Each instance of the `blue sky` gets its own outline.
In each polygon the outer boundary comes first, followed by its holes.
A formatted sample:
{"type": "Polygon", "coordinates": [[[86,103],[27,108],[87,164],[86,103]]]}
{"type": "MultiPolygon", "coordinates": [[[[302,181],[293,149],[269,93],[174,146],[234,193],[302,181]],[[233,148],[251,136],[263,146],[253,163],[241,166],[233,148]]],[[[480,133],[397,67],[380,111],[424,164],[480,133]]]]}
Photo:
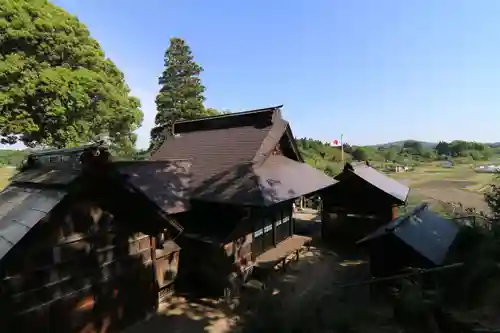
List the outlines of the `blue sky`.
{"type": "Polygon", "coordinates": [[[252,0],[245,1],[224,0],[59,0],[53,1],[81,19],[109,56],[124,73],[133,94],[141,99],[145,118],[139,133],[138,147],[146,147],[155,113],[154,99],[159,87],[156,81],[163,68],[163,55],[170,37],[183,37],[192,48],[196,61],[204,67],[202,80],[206,87],[207,106],[235,111],[284,104],[283,112],[298,137],[311,137],[326,141],[337,139],[343,132],[345,141],[354,144],[372,144],[411,138],[430,141],[460,139],[483,141],[500,141],[498,132],[500,116],[500,1],[492,0],[252,0]]]}

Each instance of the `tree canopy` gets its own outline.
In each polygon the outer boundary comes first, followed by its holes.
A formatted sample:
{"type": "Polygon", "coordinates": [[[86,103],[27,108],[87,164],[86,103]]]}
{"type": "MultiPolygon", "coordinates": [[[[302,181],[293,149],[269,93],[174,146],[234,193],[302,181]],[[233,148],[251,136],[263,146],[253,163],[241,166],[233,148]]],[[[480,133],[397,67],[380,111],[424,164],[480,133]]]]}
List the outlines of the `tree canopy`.
{"type": "Polygon", "coordinates": [[[106,58],[98,42],[90,37],[88,29],[75,17],[45,0],[2,0],[0,4],[0,136],[2,143],[15,143],[19,140],[29,147],[40,146],[48,146],[58,148],[74,146],[89,142],[97,135],[107,134],[117,149],[128,150],[133,148],[136,137],[133,131],[139,127],[142,121],[142,114],[139,100],[129,95],[130,91],[124,80],[124,76],[110,60],[106,58]]]}
{"type": "MultiPolygon", "coordinates": [[[[469,159],[479,161],[488,159],[495,153],[495,149],[486,144],[465,141],[441,142],[434,146],[414,140],[408,140],[397,143],[379,146],[351,146],[346,143],[343,144],[344,150],[344,160],[349,161],[354,160],[358,161],[391,162],[389,163],[412,164],[422,162],[427,162],[446,159],[465,160],[469,159]]],[[[339,173],[342,168],[340,147],[332,147],[331,145],[318,140],[307,138],[299,138],[297,142],[299,149],[305,160],[308,164],[321,170],[330,175],[335,175],[339,173]]]]}
{"type": "MultiPolygon", "coordinates": [[[[299,138],[297,142],[298,147],[305,161],[310,165],[323,171],[330,176],[335,176],[341,171],[342,167],[341,161],[342,161],[341,151],[340,147],[333,147],[329,144],[322,142],[322,141],[305,138],[299,138]]],[[[344,160],[349,162],[352,158],[351,155],[347,153],[345,149],[346,147],[352,151],[351,147],[344,144],[344,160]]]]}
{"type": "Polygon", "coordinates": [[[170,45],[165,53],[164,62],[165,68],[159,79],[159,83],[161,87],[156,99],[157,113],[155,120],[155,126],[151,131],[151,148],[156,147],[163,141],[164,137],[172,134],[172,126],[175,121],[180,120],[190,120],[205,116],[214,115],[215,109],[206,109],[203,104],[205,99],[204,95],[205,89],[199,77],[203,68],[195,62],[190,48],[182,38],[170,38],[170,45]]]}
{"type": "Polygon", "coordinates": [[[365,147],[357,147],[352,153],[352,157],[356,160],[361,161],[365,161],[369,159],[369,155],[365,147]]]}

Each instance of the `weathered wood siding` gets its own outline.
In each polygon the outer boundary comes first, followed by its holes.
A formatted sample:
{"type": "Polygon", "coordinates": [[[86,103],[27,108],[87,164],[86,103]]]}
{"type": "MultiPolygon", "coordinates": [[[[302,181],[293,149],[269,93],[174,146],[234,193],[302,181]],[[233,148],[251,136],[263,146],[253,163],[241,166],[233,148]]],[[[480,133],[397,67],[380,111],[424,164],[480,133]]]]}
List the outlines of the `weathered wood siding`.
{"type": "Polygon", "coordinates": [[[192,237],[182,236],[179,272],[179,286],[181,290],[211,294],[213,296],[222,296],[225,287],[233,286],[235,279],[241,281],[246,279],[251,272],[255,259],[259,253],[255,252],[253,248],[255,237],[255,231],[272,225],[268,239],[271,243],[270,248],[289,237],[293,232],[292,201],[264,209],[257,209],[235,212],[229,209],[223,217],[219,218],[222,211],[217,207],[211,210],[207,206],[202,215],[199,211],[196,215],[190,215],[191,220],[186,216],[183,221],[184,225],[191,223],[190,229],[193,233],[192,237]],[[288,218],[283,226],[287,229],[287,234],[277,238],[276,225],[280,225],[278,221],[282,222],[284,218],[288,218]],[[220,236],[220,230],[224,230],[226,240],[220,236]],[[208,222],[212,217],[214,220],[212,225],[208,222]]]}
{"type": "Polygon", "coordinates": [[[357,197],[349,192],[344,193],[345,198],[340,199],[330,194],[326,194],[322,196],[323,201],[321,214],[322,218],[322,235],[325,240],[336,240],[340,239],[350,241],[355,241],[372,232],[382,225],[389,222],[393,218],[394,214],[393,204],[383,198],[377,197],[376,193],[372,193],[368,191],[357,197]],[[350,203],[345,203],[346,198],[350,198],[354,201],[358,200],[358,202],[350,203]],[[362,204],[371,200],[370,204],[365,206],[362,204]]]}
{"type": "Polygon", "coordinates": [[[33,234],[22,241],[19,248],[11,257],[1,277],[1,302],[11,320],[0,320],[11,325],[9,332],[115,332],[142,318],[148,313],[154,311],[157,305],[158,291],[153,264],[155,257],[153,238],[140,231],[140,227],[148,221],[131,221],[121,217],[116,217],[95,202],[78,200],[65,200],[55,210],[53,214],[33,230],[33,234]]]}

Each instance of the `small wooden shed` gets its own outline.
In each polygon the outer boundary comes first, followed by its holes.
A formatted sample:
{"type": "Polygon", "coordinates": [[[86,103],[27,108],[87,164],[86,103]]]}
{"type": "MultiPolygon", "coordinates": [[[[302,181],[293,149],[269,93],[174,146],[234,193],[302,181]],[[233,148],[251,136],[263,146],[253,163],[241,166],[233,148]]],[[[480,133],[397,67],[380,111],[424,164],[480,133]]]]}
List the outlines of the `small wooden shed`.
{"type": "Polygon", "coordinates": [[[189,161],[139,162],[113,162],[106,148],[97,144],[83,147],[39,152],[30,155],[26,164],[4,191],[0,192],[0,332],[118,332],[156,310],[163,287],[169,288],[165,276],[172,280],[177,269],[172,259],[165,264],[160,263],[161,256],[178,256],[178,248],[173,240],[182,230],[173,216],[189,208],[186,192],[189,179],[189,161]]]}
{"type": "Polygon", "coordinates": [[[337,239],[355,241],[372,232],[382,225],[390,221],[397,216],[397,207],[406,204],[409,192],[409,188],[370,166],[365,163],[353,164],[346,163],[342,172],[334,178],[339,182],[329,187],[321,193],[322,201],[322,228],[323,238],[327,241],[337,239]]]}
{"type": "Polygon", "coordinates": [[[361,246],[367,250],[370,256],[371,271],[373,276],[384,276],[396,274],[402,269],[406,267],[429,268],[441,265],[445,262],[448,252],[457,236],[459,230],[457,225],[453,222],[428,209],[428,205],[424,203],[405,215],[397,218],[357,242],[361,246]]]}

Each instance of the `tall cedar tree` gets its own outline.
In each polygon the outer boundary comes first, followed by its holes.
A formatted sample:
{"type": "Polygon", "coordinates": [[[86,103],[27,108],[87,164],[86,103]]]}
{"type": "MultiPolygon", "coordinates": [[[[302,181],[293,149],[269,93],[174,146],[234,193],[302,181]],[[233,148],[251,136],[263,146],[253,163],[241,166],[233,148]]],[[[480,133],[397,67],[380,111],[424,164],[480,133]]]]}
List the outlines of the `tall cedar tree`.
{"type": "Polygon", "coordinates": [[[183,39],[177,38],[172,38],[164,57],[165,69],[159,79],[159,84],[162,86],[156,98],[157,114],[155,120],[155,126],[151,131],[151,149],[157,148],[165,138],[173,134],[173,123],[177,120],[190,120],[199,118],[208,115],[203,103],[205,99],[204,94],[205,88],[202,84],[199,75],[204,69],[195,62],[190,48],[183,39]]]}
{"type": "Polygon", "coordinates": [[[128,153],[133,150],[136,137],[133,131],[140,126],[142,119],[139,100],[129,95],[130,91],[124,80],[124,76],[110,60],[106,58],[98,42],[90,36],[86,26],[75,17],[45,0],[0,0],[0,142],[14,144],[19,140],[29,147],[40,146],[48,146],[58,148],[75,146],[91,141],[98,135],[105,134],[110,138],[113,148],[120,153],[128,153]]]}

